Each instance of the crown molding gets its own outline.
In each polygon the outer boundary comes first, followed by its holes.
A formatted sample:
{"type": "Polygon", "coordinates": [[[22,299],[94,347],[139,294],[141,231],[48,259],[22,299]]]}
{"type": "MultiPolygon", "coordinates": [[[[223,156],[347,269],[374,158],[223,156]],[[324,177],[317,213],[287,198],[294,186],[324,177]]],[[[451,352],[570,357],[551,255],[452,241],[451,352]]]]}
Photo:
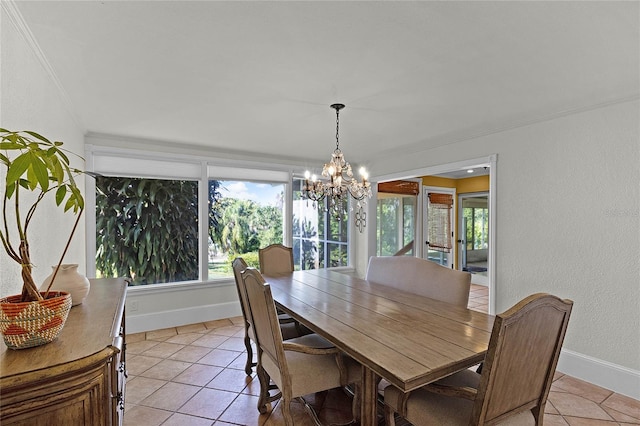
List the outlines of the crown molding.
{"type": "Polygon", "coordinates": [[[28,26],[18,8],[15,0],[1,0],[0,6],[7,16],[12,25],[16,28],[17,32],[20,34],[34,54],[37,60],[43,68],[46,74],[51,80],[58,92],[61,100],[70,116],[79,129],[86,129],[80,118],[75,111],[73,104],[69,95],[57,76],[54,69],[40,47],[35,37],[28,26]]]}

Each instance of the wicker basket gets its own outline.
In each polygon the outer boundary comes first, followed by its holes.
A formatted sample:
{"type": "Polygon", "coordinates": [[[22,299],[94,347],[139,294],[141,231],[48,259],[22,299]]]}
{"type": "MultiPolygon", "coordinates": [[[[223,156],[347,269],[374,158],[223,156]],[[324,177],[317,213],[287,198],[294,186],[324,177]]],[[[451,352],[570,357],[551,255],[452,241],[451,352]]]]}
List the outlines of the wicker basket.
{"type": "Polygon", "coordinates": [[[15,295],[0,299],[0,331],[8,348],[13,349],[23,349],[42,345],[53,341],[62,329],[67,318],[72,305],[71,295],[67,292],[49,292],[48,298],[42,301],[20,302],[21,296],[15,295]]]}

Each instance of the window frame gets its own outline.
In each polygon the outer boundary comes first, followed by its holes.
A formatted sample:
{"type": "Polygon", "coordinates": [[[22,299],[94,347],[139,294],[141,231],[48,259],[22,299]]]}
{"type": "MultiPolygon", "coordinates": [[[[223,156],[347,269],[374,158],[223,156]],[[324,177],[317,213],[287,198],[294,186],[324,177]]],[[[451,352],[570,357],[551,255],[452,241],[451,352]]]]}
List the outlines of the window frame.
{"type": "MultiPolygon", "coordinates": [[[[346,242],[338,241],[334,239],[330,238],[330,220],[331,212],[328,207],[328,201],[326,198],[321,201],[314,202],[310,200],[306,200],[305,202],[324,205],[325,213],[322,217],[322,221],[323,235],[316,238],[323,247],[323,252],[322,257],[326,266],[330,261],[329,251],[329,245],[333,244],[340,245],[346,245],[347,255],[347,266],[325,267],[320,269],[345,270],[355,270],[353,257],[355,250],[353,246],[355,237],[355,226],[353,226],[350,214],[353,200],[349,197],[348,199],[346,225],[347,223],[346,238],[346,242]]],[[[294,248],[294,264],[296,259],[293,231],[293,217],[295,213],[293,203],[293,194],[306,178],[299,175],[293,175],[291,181],[292,208],[291,215],[292,225],[290,246],[294,248]],[[298,181],[297,185],[294,181],[298,181]]],[[[304,240],[311,241],[314,240],[301,237],[295,238],[300,241],[300,245],[304,240]]]]}
{"type": "MultiPolygon", "coordinates": [[[[98,145],[86,143],[85,148],[87,171],[108,176],[123,176],[156,179],[181,179],[198,181],[199,213],[198,227],[199,243],[199,280],[167,283],[157,283],[131,287],[130,290],[158,291],[162,289],[181,288],[206,285],[227,285],[233,281],[233,277],[208,279],[208,180],[229,180],[284,184],[283,227],[283,243],[292,247],[293,239],[292,231],[293,211],[293,179],[303,178],[303,170],[291,166],[274,163],[244,161],[199,155],[180,154],[98,145]]],[[[95,256],[96,252],[95,180],[88,175],[85,179],[86,240],[87,276],[96,276],[95,256]]],[[[353,270],[355,247],[354,228],[349,220],[347,235],[348,265],[330,269],[339,270],[353,270]]]]}

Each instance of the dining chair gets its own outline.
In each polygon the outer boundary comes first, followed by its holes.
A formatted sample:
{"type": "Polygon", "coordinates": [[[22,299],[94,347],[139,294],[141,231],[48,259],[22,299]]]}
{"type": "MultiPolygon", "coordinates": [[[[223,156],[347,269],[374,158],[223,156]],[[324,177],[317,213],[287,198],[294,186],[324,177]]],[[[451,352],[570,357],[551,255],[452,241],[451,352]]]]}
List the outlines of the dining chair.
{"type": "MultiPolygon", "coordinates": [[[[245,373],[250,376],[253,372],[252,368],[257,365],[253,360],[253,351],[251,342],[256,342],[255,335],[248,309],[248,302],[241,274],[248,266],[242,257],[238,257],[232,262],[232,266],[242,313],[245,329],[244,342],[247,353],[247,360],[245,366],[245,373]]],[[[284,339],[288,339],[301,336],[298,325],[287,315],[279,315],[279,321],[282,334],[284,339]]]]}
{"type": "Polygon", "coordinates": [[[505,312],[496,316],[482,372],[478,373],[467,369],[411,392],[404,393],[394,386],[387,386],[384,391],[385,421],[387,426],[395,426],[395,412],[415,426],[432,425],[481,425],[494,424],[519,426],[532,425],[542,425],[545,406],[574,302],[543,293],[539,293],[527,297],[505,312]]]}
{"type": "Polygon", "coordinates": [[[281,244],[272,244],[264,248],[258,250],[260,271],[263,275],[273,275],[285,272],[293,272],[294,270],[293,251],[291,247],[287,247],[281,244]]]}
{"type": "MultiPolygon", "coordinates": [[[[257,372],[260,384],[260,394],[258,402],[258,410],[263,414],[269,411],[271,402],[280,397],[285,426],[294,426],[290,405],[294,398],[300,399],[316,423],[320,423],[315,413],[302,396],[360,382],[360,365],[344,354],[332,344],[317,334],[310,334],[285,341],[283,340],[270,287],[264,280],[263,276],[255,268],[246,268],[242,274],[251,318],[257,340],[258,359],[257,372]],[[271,379],[280,391],[280,395],[270,396],[268,391],[271,379]]],[[[355,397],[352,409],[356,416],[355,397]]]]}
{"type": "MultiPolygon", "coordinates": [[[[272,244],[258,250],[260,272],[265,275],[273,275],[281,273],[294,272],[293,248],[280,244],[272,244]]],[[[299,334],[305,334],[311,332],[297,322],[291,319],[291,321],[295,322],[299,334]]],[[[279,308],[277,312],[282,319],[288,315],[279,308]]]]}
{"type": "Polygon", "coordinates": [[[408,256],[372,256],[369,260],[365,280],[404,290],[412,293],[457,305],[466,308],[468,303],[471,283],[471,277],[470,273],[447,268],[425,259],[408,256]]]}

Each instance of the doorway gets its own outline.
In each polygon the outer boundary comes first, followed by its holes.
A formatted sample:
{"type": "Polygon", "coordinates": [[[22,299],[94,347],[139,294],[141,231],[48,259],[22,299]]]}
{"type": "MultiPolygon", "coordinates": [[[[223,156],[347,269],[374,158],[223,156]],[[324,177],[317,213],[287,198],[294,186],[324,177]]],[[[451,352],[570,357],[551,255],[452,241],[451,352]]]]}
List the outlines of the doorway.
{"type": "MultiPolygon", "coordinates": [[[[488,211],[492,213],[488,215],[488,241],[486,267],[486,281],[483,285],[488,286],[488,313],[495,313],[496,260],[495,251],[495,236],[497,231],[495,211],[497,194],[496,189],[497,155],[493,155],[450,163],[396,172],[372,177],[372,181],[383,182],[402,179],[406,180],[418,177],[456,175],[460,178],[471,169],[482,168],[488,176],[488,193],[486,187],[482,189],[471,187],[460,188],[457,192],[458,195],[468,193],[472,195],[479,192],[487,192],[487,199],[488,211]]],[[[376,256],[377,227],[372,227],[368,230],[367,242],[368,246],[366,260],[370,256],[376,256]]],[[[415,245],[415,256],[426,258],[426,238],[419,244],[415,245]]],[[[424,218],[416,218],[417,228],[424,227],[424,218]]],[[[460,268],[460,253],[458,253],[458,259],[454,262],[455,268],[460,268]]],[[[483,274],[477,273],[473,282],[481,280],[483,274]]],[[[369,207],[370,216],[375,216],[375,207],[369,207]]],[[[422,215],[425,207],[416,209],[417,215],[422,215]]],[[[432,185],[424,181],[424,177],[419,179],[425,187],[432,185]]],[[[455,234],[460,233],[457,224],[453,226],[455,234]]],[[[460,250],[459,244],[455,244],[454,254],[460,250]]],[[[457,194],[453,202],[459,206],[457,194]]],[[[454,242],[462,238],[454,234],[454,242]]],[[[457,212],[452,222],[457,223],[457,212]]],[[[422,230],[418,230],[417,236],[422,236],[422,230]]],[[[423,205],[426,201],[422,203],[418,199],[418,206],[423,205]]],[[[423,198],[423,191],[420,191],[419,197],[423,198]]],[[[484,267],[477,265],[467,265],[471,266],[484,267]]],[[[360,266],[366,268],[366,261],[365,265],[360,266]]]]}
{"type": "Polygon", "coordinates": [[[472,193],[460,194],[458,197],[458,248],[460,255],[459,269],[472,273],[472,284],[489,285],[488,271],[489,235],[489,192],[482,192],[480,193],[472,193]]]}

